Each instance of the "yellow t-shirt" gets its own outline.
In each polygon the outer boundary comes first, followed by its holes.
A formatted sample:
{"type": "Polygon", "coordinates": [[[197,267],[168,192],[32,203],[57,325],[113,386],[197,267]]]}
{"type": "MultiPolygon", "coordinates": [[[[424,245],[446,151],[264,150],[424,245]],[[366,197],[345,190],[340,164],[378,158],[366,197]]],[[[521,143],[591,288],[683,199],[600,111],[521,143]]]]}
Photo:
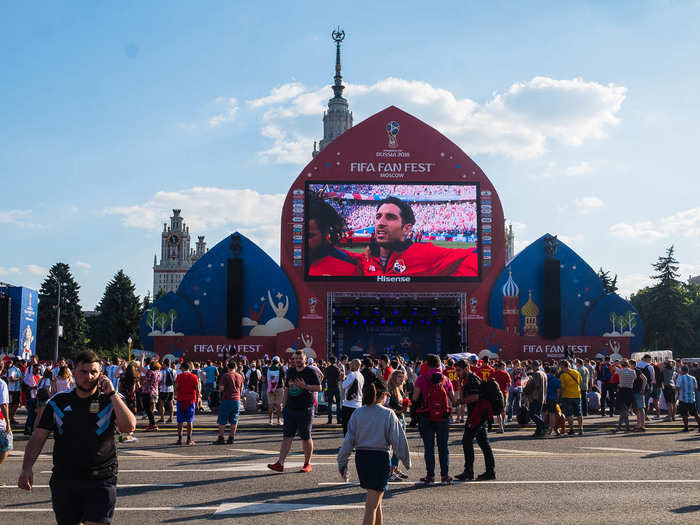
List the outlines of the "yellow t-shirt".
{"type": "Polygon", "coordinates": [[[561,398],[580,398],[581,396],[580,386],[582,378],[579,372],[575,370],[569,369],[560,374],[559,378],[561,383],[561,398]]]}

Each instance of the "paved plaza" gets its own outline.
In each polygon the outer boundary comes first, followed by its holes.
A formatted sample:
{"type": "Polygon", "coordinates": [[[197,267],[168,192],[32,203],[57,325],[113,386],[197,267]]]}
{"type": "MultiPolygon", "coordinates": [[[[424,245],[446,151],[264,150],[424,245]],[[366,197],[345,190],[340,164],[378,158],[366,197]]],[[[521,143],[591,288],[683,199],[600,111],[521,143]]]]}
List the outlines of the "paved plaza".
{"type": "MultiPolygon", "coordinates": [[[[417,480],[425,474],[422,445],[418,433],[408,429],[413,465],[407,482],[390,484],[384,504],[385,523],[661,523],[700,523],[700,435],[693,426],[690,433],[681,433],[678,423],[653,422],[646,434],[611,432],[612,418],[586,418],[586,435],[535,440],[529,437],[533,430],[514,427],[504,434],[490,434],[496,458],[497,481],[473,482],[425,488],[417,480]]],[[[226,522],[251,524],[288,523],[320,523],[349,524],[361,522],[365,491],[353,483],[354,465],[349,485],[342,482],[337,472],[335,456],[342,440],[339,427],[324,427],[325,416],[316,419],[313,472],[306,474],[297,472],[302,463],[300,442],[295,443],[283,474],[272,473],[265,466],[276,458],[281,435],[280,429],[268,427],[263,416],[242,415],[242,426],[233,445],[210,445],[215,436],[213,415],[198,416],[194,447],[175,447],[175,429],[169,426],[156,433],[137,432],[138,443],[119,445],[120,473],[115,523],[137,524],[226,522]]],[[[12,455],[0,469],[0,480],[7,486],[0,488],[0,523],[25,524],[53,523],[49,487],[52,439],[35,465],[35,488],[31,494],[15,488],[26,439],[18,434],[12,455]]],[[[454,425],[450,441],[450,474],[462,472],[461,430],[454,425]]],[[[483,471],[483,460],[477,452],[476,473],[483,471]]]]}

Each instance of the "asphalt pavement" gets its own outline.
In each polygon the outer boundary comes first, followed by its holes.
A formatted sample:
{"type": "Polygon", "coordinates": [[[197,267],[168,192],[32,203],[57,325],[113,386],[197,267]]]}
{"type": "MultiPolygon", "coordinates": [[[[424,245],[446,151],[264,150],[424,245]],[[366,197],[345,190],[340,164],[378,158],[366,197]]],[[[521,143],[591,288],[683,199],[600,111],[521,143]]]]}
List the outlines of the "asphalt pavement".
{"type": "MultiPolygon", "coordinates": [[[[590,523],[700,523],[700,434],[694,424],[689,433],[682,433],[680,424],[653,420],[647,433],[615,433],[611,431],[612,418],[589,417],[583,436],[531,439],[532,429],[510,425],[504,434],[489,434],[496,457],[497,480],[425,487],[417,480],[425,474],[422,440],[414,429],[408,432],[413,464],[405,483],[391,483],[383,504],[385,523],[590,523]]],[[[315,450],[312,473],[298,473],[302,461],[300,441],[294,444],[284,473],[270,472],[265,465],[276,460],[282,429],[268,426],[265,415],[242,415],[241,427],[233,445],[213,445],[215,422],[213,415],[198,415],[194,436],[196,446],[175,446],[175,427],[167,425],[157,432],[137,431],[138,442],[119,445],[119,477],[118,500],[114,523],[136,524],[224,522],[250,524],[290,523],[321,524],[361,523],[365,493],[357,484],[352,465],[350,483],[344,483],[338,476],[335,457],[342,440],[341,427],[324,425],[327,416],[317,417],[314,435],[315,450]]],[[[0,523],[23,524],[54,523],[48,486],[51,464],[51,438],[34,467],[36,488],[30,493],[15,488],[26,439],[17,433],[14,452],[0,468],[0,480],[7,486],[0,488],[0,523]]],[[[454,425],[450,437],[450,475],[461,472],[463,464],[460,426],[454,425]]],[[[483,460],[477,448],[475,473],[483,472],[483,460]]]]}

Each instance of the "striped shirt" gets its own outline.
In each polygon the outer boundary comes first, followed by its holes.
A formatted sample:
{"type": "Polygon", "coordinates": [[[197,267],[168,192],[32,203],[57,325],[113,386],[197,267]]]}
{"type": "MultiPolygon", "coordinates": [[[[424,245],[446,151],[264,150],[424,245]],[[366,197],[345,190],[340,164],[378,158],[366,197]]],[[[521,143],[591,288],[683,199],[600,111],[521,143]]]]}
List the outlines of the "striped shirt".
{"type": "Polygon", "coordinates": [[[676,380],[676,386],[679,390],[679,401],[686,403],[695,403],[695,391],[697,388],[697,383],[696,378],[686,373],[685,374],[679,375],[676,380]]]}

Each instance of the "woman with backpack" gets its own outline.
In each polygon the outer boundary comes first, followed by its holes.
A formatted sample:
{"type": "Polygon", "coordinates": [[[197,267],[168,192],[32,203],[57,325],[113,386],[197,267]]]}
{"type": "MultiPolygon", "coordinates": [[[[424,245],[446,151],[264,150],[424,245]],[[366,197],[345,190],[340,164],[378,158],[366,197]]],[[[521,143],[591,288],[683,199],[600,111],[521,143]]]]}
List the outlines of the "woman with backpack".
{"type": "MultiPolygon", "coordinates": [[[[118,392],[122,397],[128,408],[135,414],[137,410],[137,392],[139,388],[140,374],[140,370],[138,364],[132,361],[127,366],[118,384],[118,392]]],[[[132,432],[127,434],[120,434],[118,441],[128,443],[137,441],[132,432]]]]}
{"type": "Polygon", "coordinates": [[[410,469],[410,454],[405,433],[394,411],[383,406],[388,393],[386,385],[381,379],[375,378],[364,385],[362,395],[365,405],[354,410],[349,422],[346,436],[340,449],[337,458],[340,475],[346,482],[348,478],[348,459],[355,448],[355,463],[361,487],[367,490],[363,525],[371,525],[384,523],[381,504],[384,492],[388,487],[390,469],[389,446],[391,446],[396,454],[408,469],[410,469]]]}
{"type": "Polygon", "coordinates": [[[44,409],[48,401],[52,394],[52,383],[53,375],[50,368],[46,368],[38,384],[37,391],[37,415],[35,423],[41,420],[44,409]]]}

